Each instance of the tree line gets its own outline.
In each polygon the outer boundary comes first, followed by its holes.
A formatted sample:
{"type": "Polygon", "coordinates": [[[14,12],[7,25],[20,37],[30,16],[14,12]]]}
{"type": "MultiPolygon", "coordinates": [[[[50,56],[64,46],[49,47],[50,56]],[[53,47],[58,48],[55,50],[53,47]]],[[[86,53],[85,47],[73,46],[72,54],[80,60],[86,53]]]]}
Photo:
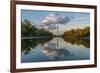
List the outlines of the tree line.
{"type": "Polygon", "coordinates": [[[66,37],[90,37],[90,27],[86,27],[82,29],[72,29],[63,33],[65,34],[63,35],[66,39],[66,37]]]}
{"type": "Polygon", "coordinates": [[[33,26],[31,22],[29,20],[25,19],[26,20],[21,21],[21,35],[22,37],[26,37],[37,36],[35,37],[42,36],[51,36],[54,35],[50,32],[42,28],[43,29],[38,29],[37,27],[33,26]]]}
{"type": "MultiPolygon", "coordinates": [[[[52,33],[49,31],[42,28],[40,29],[35,26],[33,26],[31,22],[29,20],[25,19],[26,20],[22,20],[21,23],[21,37],[34,37],[47,36],[54,36],[53,33],[52,33]]],[[[90,27],[86,27],[82,29],[76,28],[78,29],[72,29],[68,31],[64,32],[64,34],[62,35],[64,38],[69,37],[90,37],[90,27]]]]}

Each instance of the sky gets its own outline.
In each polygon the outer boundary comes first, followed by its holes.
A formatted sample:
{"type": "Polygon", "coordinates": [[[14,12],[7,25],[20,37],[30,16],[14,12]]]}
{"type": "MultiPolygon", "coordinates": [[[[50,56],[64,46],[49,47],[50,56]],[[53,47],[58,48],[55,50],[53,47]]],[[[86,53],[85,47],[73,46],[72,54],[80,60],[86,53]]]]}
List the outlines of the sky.
{"type": "Polygon", "coordinates": [[[25,20],[25,19],[29,20],[33,23],[32,25],[37,27],[38,28],[43,28],[51,32],[56,35],[57,35],[57,26],[59,30],[58,33],[59,35],[63,34],[65,31],[73,29],[81,28],[85,28],[86,26],[90,26],[90,13],[84,12],[69,12],[65,11],[67,12],[62,11],[64,12],[60,11],[46,11],[32,10],[21,10],[21,20],[25,20]]]}

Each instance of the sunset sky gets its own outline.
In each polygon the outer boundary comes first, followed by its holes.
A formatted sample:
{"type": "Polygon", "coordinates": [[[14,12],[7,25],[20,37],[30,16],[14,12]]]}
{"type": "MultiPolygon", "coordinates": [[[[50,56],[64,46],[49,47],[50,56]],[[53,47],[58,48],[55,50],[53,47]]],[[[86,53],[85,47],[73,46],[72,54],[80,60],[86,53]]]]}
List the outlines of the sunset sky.
{"type": "Polygon", "coordinates": [[[22,20],[26,19],[31,21],[32,22],[34,23],[32,25],[36,26],[38,28],[43,28],[52,32],[53,34],[57,34],[57,29],[56,29],[58,25],[59,30],[59,34],[63,34],[65,31],[75,28],[73,29],[79,28],[83,28],[87,26],[90,26],[90,13],[75,12],[68,12],[54,11],[44,11],[30,10],[21,10],[21,18],[22,20]]]}

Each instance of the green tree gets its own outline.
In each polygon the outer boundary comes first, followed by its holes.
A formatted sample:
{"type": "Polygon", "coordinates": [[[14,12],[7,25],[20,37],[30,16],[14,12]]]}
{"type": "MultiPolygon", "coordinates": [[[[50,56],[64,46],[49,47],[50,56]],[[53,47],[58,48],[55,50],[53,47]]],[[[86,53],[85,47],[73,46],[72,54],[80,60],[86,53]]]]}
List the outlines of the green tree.
{"type": "Polygon", "coordinates": [[[52,36],[54,35],[50,32],[42,28],[43,29],[39,29],[32,25],[31,21],[27,20],[23,20],[22,22],[21,20],[21,36],[24,37],[28,37],[41,36],[52,36]]]}

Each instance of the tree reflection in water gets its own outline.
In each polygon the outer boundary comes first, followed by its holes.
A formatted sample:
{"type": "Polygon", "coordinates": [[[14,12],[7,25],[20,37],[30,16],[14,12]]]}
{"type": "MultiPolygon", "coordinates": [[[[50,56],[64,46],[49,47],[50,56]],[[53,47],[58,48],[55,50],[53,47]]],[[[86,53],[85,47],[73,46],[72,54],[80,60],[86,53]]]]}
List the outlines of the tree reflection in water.
{"type": "Polygon", "coordinates": [[[24,55],[28,54],[28,52],[29,54],[31,50],[34,49],[35,49],[35,47],[39,44],[43,45],[47,42],[53,39],[51,38],[47,38],[43,39],[39,38],[37,39],[22,39],[21,42],[21,52],[24,52],[24,55]]]}
{"type": "MultiPolygon", "coordinates": [[[[53,59],[57,59],[61,56],[67,56],[71,53],[67,50],[66,49],[66,48],[61,47],[63,48],[57,48],[57,44],[48,42],[50,41],[54,38],[39,38],[37,39],[22,39],[21,42],[21,53],[22,51],[24,55],[30,54],[29,53],[33,50],[31,49],[35,49],[35,46],[36,48],[39,44],[43,46],[42,51],[45,55],[53,59]],[[45,44],[49,44],[47,46],[43,45],[45,44]]],[[[90,46],[90,40],[88,39],[83,39],[69,38],[62,38],[65,42],[70,43],[73,45],[76,44],[77,46],[82,45],[87,48],[91,47],[90,46]]]]}
{"type": "Polygon", "coordinates": [[[64,41],[72,44],[73,45],[75,45],[76,43],[77,46],[82,45],[87,48],[90,48],[90,39],[86,38],[64,38],[64,41]]]}

